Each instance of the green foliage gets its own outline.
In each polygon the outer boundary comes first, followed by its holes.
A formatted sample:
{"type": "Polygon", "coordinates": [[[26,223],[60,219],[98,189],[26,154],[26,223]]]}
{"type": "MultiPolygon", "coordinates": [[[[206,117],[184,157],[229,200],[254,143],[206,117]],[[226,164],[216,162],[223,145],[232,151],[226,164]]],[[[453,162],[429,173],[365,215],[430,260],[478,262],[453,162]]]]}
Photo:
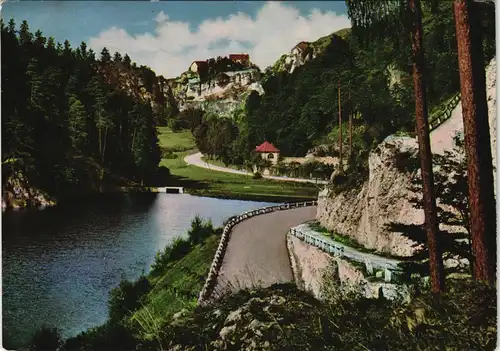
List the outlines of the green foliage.
{"type": "Polygon", "coordinates": [[[147,81],[157,77],[146,67],[123,66],[121,55],[116,54],[112,61],[108,49],[103,49],[100,60],[96,60],[93,52],[82,42],[78,48],[72,49],[68,41],[56,45],[53,38],[46,39],[40,30],[32,35],[25,20],[17,32],[14,21],[10,21],[8,26],[2,26],[1,36],[3,49],[10,54],[2,60],[2,126],[3,130],[2,145],[2,160],[14,157],[22,159],[26,176],[33,185],[55,195],[62,195],[73,192],[84,192],[101,186],[105,179],[97,177],[97,184],[89,184],[89,175],[94,172],[95,165],[110,174],[116,173],[129,180],[146,181],[154,175],[160,159],[160,152],[157,142],[155,120],[150,103],[140,98],[138,89],[130,95],[119,89],[124,83],[118,79],[128,79],[133,86],[142,77],[152,92],[152,83],[147,81]],[[120,78],[120,73],[125,73],[126,78],[120,78]]]}
{"type": "Polygon", "coordinates": [[[200,243],[206,239],[213,234],[214,230],[211,220],[204,221],[199,215],[196,215],[191,223],[191,227],[188,232],[189,239],[192,245],[196,245],[200,243]]]}
{"type": "MultiPolygon", "coordinates": [[[[438,171],[434,172],[434,181],[436,196],[439,205],[437,211],[439,222],[456,229],[454,232],[440,228],[439,236],[444,252],[459,256],[473,262],[472,250],[470,244],[468,194],[467,167],[463,141],[460,136],[456,136],[454,149],[445,152],[445,155],[433,155],[433,162],[438,171]]],[[[398,223],[392,223],[387,226],[392,231],[399,232],[414,241],[423,244],[426,248],[427,237],[423,225],[409,225],[398,223]]],[[[416,172],[409,189],[417,195],[409,200],[417,208],[421,209],[423,200],[421,180],[416,172]]],[[[406,168],[410,163],[413,171],[417,168],[415,162],[416,157],[404,162],[406,168]]],[[[420,255],[425,255],[427,248],[420,255]]]]}
{"type": "Polygon", "coordinates": [[[161,349],[162,341],[157,338],[165,333],[165,325],[172,319],[172,315],[182,309],[190,310],[194,309],[197,296],[202,287],[218,245],[220,229],[214,229],[212,233],[207,234],[207,228],[211,227],[210,222],[196,221],[191,230],[202,231],[192,237],[205,237],[204,241],[197,245],[191,245],[189,240],[182,240],[185,244],[173,244],[168,247],[172,248],[167,255],[167,247],[162,255],[164,262],[155,261],[156,268],[146,276],[141,276],[137,282],[122,281],[118,287],[111,292],[109,301],[110,311],[110,317],[105,324],[89,330],[67,340],[64,345],[64,350],[86,350],[90,351],[125,350],[156,350],[161,349]],[[178,251],[172,255],[169,253],[178,251]]]}
{"type": "Polygon", "coordinates": [[[252,177],[252,179],[257,179],[255,180],[261,179],[263,178],[261,173],[259,172],[255,172],[252,177]]]}
{"type": "Polygon", "coordinates": [[[240,350],[253,343],[261,346],[267,341],[275,350],[401,350],[401,345],[410,350],[493,350],[496,345],[496,291],[494,287],[473,283],[469,281],[448,280],[449,291],[438,300],[425,288],[413,295],[413,299],[409,304],[399,300],[371,299],[363,297],[360,291],[341,286],[330,278],[323,288],[324,298],[320,302],[309,293],[299,290],[292,284],[276,284],[266,289],[245,290],[224,297],[210,306],[199,308],[170,323],[163,331],[161,345],[176,345],[180,349],[190,349],[202,345],[223,345],[226,341],[240,350]],[[251,323],[253,332],[246,331],[251,323]]]}
{"type": "Polygon", "coordinates": [[[151,285],[148,279],[143,275],[136,281],[133,282],[122,280],[117,288],[111,289],[108,305],[109,303],[109,321],[112,323],[118,322],[141,306],[141,298],[151,290],[151,285]]]}
{"type": "Polygon", "coordinates": [[[156,254],[155,261],[151,268],[151,276],[156,276],[164,272],[167,266],[173,262],[182,258],[191,251],[192,247],[203,242],[207,238],[214,233],[214,229],[210,220],[205,221],[197,215],[194,218],[191,223],[191,227],[188,232],[188,238],[186,239],[179,237],[175,238],[171,245],[166,246],[163,252],[159,252],[156,254]]]}
{"type": "MultiPolygon", "coordinates": [[[[212,156],[232,164],[245,165],[251,161],[251,152],[255,146],[267,140],[278,146],[282,154],[288,156],[303,156],[307,150],[321,141],[329,146],[337,142],[339,102],[342,109],[342,118],[345,125],[349,115],[354,116],[353,127],[353,153],[360,162],[366,161],[365,153],[389,135],[397,132],[412,135],[414,131],[414,100],[411,76],[412,66],[407,24],[408,16],[406,2],[394,1],[382,6],[383,11],[376,12],[373,25],[381,30],[360,31],[370,21],[366,16],[368,10],[380,8],[377,1],[348,1],[350,14],[354,19],[353,36],[349,31],[328,35],[311,44],[317,56],[289,73],[282,70],[266,70],[262,83],[265,93],[262,97],[255,90],[248,95],[244,110],[238,110],[233,120],[238,131],[230,146],[223,149],[212,148],[205,146],[207,125],[198,130],[197,145],[201,146],[212,156]],[[366,38],[365,34],[376,35],[376,40],[359,41],[360,36],[366,38]],[[338,99],[338,81],[341,85],[340,103],[338,99]],[[358,157],[357,152],[361,152],[362,156],[358,157]]],[[[445,100],[459,91],[458,63],[453,13],[448,2],[423,1],[424,46],[426,50],[427,89],[430,107],[438,106],[445,100]]],[[[492,7],[483,4],[478,6],[482,20],[485,47],[489,48],[489,59],[492,54],[494,25],[492,7]]],[[[344,147],[347,140],[348,131],[344,125],[344,147]]],[[[282,65],[286,56],[282,56],[277,65],[282,65]]]]}
{"type": "Polygon", "coordinates": [[[236,147],[236,140],[238,136],[238,129],[234,124],[232,120],[228,118],[215,118],[209,114],[204,119],[204,121],[195,129],[194,134],[197,148],[204,154],[209,157],[217,156],[222,161],[226,164],[241,164],[242,160],[238,160],[238,156],[235,151],[236,147]]]}
{"type": "Polygon", "coordinates": [[[136,339],[127,327],[120,323],[113,323],[108,321],[104,325],[93,328],[81,333],[75,337],[67,339],[63,349],[69,351],[78,351],[117,350],[132,350],[139,344],[139,340],[136,339]]]}
{"type": "Polygon", "coordinates": [[[418,170],[420,165],[420,161],[418,157],[414,153],[407,151],[405,152],[397,153],[395,157],[395,165],[397,169],[401,172],[405,172],[412,173],[418,170]]]}

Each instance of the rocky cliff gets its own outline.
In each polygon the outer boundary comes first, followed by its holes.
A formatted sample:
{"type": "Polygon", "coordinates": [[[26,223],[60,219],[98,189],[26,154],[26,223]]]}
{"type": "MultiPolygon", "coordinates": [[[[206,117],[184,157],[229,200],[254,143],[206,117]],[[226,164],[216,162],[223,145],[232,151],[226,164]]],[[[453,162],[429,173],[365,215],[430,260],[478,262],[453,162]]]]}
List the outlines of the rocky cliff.
{"type": "Polygon", "coordinates": [[[297,45],[290,49],[290,52],[283,54],[276,62],[273,66],[269,67],[266,71],[275,73],[280,72],[286,72],[290,74],[296,69],[311,60],[315,58],[324,51],[327,46],[334,40],[339,38],[346,39],[350,32],[350,28],[346,28],[321,38],[313,42],[306,42],[304,41],[297,44],[297,45]]]}
{"type": "MultiPolygon", "coordinates": [[[[424,221],[423,210],[417,208],[409,201],[415,194],[410,189],[412,179],[417,175],[419,171],[405,169],[401,167],[401,161],[415,158],[418,152],[418,144],[414,138],[389,136],[369,154],[369,178],[360,189],[336,193],[328,188],[319,193],[317,218],[323,226],[332,231],[352,237],[361,244],[368,248],[398,256],[412,256],[419,252],[422,247],[399,232],[390,229],[391,223],[395,223],[411,225],[421,225],[424,221]]],[[[431,150],[442,153],[452,147],[452,142],[445,142],[458,132],[463,132],[463,124],[461,120],[461,104],[459,104],[448,121],[444,123],[431,134],[431,150]]],[[[487,68],[487,89],[490,125],[490,131],[494,165],[496,165],[496,64],[494,59],[487,68]]],[[[451,228],[440,224],[441,228],[451,232],[460,232],[461,228],[451,228]]]]}
{"type": "Polygon", "coordinates": [[[154,72],[147,67],[143,66],[131,66],[120,63],[106,64],[100,63],[97,68],[98,72],[102,75],[107,83],[113,85],[126,94],[142,101],[149,102],[154,111],[158,113],[164,108],[178,109],[178,103],[174,95],[172,87],[167,79],[162,76],[156,76],[154,72]]]}
{"type": "Polygon", "coordinates": [[[176,101],[180,111],[190,108],[196,108],[215,113],[222,116],[230,117],[233,112],[242,104],[246,101],[246,97],[253,91],[263,94],[264,92],[260,83],[260,69],[253,67],[247,69],[235,71],[224,71],[212,78],[203,79],[198,75],[187,72],[180,77],[168,81],[172,94],[176,101]]]}
{"type": "Polygon", "coordinates": [[[42,208],[55,205],[55,201],[49,197],[46,193],[30,185],[29,181],[25,177],[22,172],[18,171],[8,177],[2,187],[3,194],[2,195],[2,210],[11,209],[16,209],[28,207],[35,207],[42,208]]]}

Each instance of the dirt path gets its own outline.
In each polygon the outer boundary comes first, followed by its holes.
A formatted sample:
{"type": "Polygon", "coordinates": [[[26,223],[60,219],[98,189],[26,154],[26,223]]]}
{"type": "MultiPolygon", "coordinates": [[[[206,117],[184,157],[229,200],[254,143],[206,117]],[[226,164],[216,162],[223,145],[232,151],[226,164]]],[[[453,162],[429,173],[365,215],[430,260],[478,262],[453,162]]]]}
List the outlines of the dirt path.
{"type": "Polygon", "coordinates": [[[237,224],[233,229],[214,291],[215,298],[220,292],[230,290],[234,291],[253,286],[269,286],[275,283],[288,282],[293,280],[286,242],[286,234],[290,228],[306,221],[314,219],[316,214],[316,206],[280,211],[254,217],[237,224]]]}

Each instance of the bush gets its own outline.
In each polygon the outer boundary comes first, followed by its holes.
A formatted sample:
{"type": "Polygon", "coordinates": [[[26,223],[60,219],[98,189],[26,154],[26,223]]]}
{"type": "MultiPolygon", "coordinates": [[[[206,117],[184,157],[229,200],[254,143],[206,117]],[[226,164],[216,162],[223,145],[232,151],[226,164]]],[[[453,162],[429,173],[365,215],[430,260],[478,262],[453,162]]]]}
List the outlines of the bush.
{"type": "Polygon", "coordinates": [[[163,272],[169,264],[180,259],[190,252],[191,248],[191,244],[190,241],[181,237],[176,237],[172,243],[166,247],[163,252],[159,252],[156,254],[155,261],[151,267],[152,269],[150,274],[153,276],[157,276],[163,272]]]}
{"type": "Polygon", "coordinates": [[[171,174],[169,168],[168,168],[164,166],[159,166],[161,167],[158,167],[156,172],[154,181],[155,185],[160,186],[167,184],[169,179],[170,179],[171,174]]]}
{"type": "Polygon", "coordinates": [[[418,156],[413,154],[413,153],[407,151],[405,152],[397,153],[396,156],[395,161],[395,165],[397,169],[401,172],[407,172],[411,173],[416,171],[418,170],[420,165],[418,156]]]}
{"type": "Polygon", "coordinates": [[[175,159],[179,157],[176,153],[173,152],[176,150],[168,149],[163,149],[162,152],[162,158],[167,159],[175,159]]]}
{"type": "Polygon", "coordinates": [[[191,228],[188,232],[189,239],[185,239],[180,237],[175,238],[172,244],[166,246],[163,252],[157,252],[154,262],[151,267],[151,276],[157,276],[163,273],[169,264],[182,258],[190,252],[193,246],[200,243],[216,231],[213,226],[210,220],[204,221],[197,215],[192,221],[191,228]]]}
{"type": "Polygon", "coordinates": [[[129,329],[120,323],[112,323],[108,321],[103,325],[91,329],[81,333],[75,337],[70,338],[66,340],[63,350],[68,351],[75,351],[90,350],[94,351],[121,350],[132,350],[136,349],[138,342],[129,329]]]}
{"type": "Polygon", "coordinates": [[[178,132],[184,129],[187,129],[188,127],[187,123],[183,120],[178,118],[171,118],[168,122],[168,127],[174,132],[178,132]]]}
{"type": "Polygon", "coordinates": [[[143,274],[136,282],[132,282],[124,280],[120,281],[120,286],[110,291],[109,306],[109,319],[111,323],[120,321],[125,316],[139,308],[141,305],[142,298],[150,291],[152,287],[148,279],[143,274]]]}
{"type": "Polygon", "coordinates": [[[262,179],[263,178],[261,173],[259,172],[255,172],[253,176],[252,175],[252,179],[257,179],[255,180],[260,179],[262,179]]]}
{"type": "Polygon", "coordinates": [[[214,229],[211,220],[204,221],[200,216],[196,215],[191,224],[191,228],[188,232],[189,239],[192,245],[195,245],[200,243],[214,233],[214,229]]]}

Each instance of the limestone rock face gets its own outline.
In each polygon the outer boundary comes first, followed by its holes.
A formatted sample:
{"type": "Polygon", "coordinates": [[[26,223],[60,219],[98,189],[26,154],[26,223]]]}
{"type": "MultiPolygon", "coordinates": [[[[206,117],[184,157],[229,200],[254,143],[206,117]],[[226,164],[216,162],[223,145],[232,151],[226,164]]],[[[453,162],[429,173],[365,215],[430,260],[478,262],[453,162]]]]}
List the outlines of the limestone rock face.
{"type": "Polygon", "coordinates": [[[340,234],[350,236],[365,247],[399,256],[411,256],[419,249],[414,242],[386,227],[391,223],[411,224],[415,222],[423,223],[423,211],[415,209],[409,202],[409,184],[415,173],[401,172],[396,165],[398,155],[404,154],[415,155],[418,151],[415,139],[404,137],[389,137],[369,154],[369,179],[363,186],[359,192],[351,191],[333,196],[329,190],[323,191],[318,198],[318,205],[317,218],[324,227],[340,234]]]}
{"type": "MultiPolygon", "coordinates": [[[[359,191],[349,191],[334,195],[331,190],[326,189],[319,194],[317,218],[323,226],[330,230],[343,235],[348,235],[366,247],[399,256],[411,256],[422,249],[414,242],[404,237],[401,233],[393,232],[386,226],[391,223],[410,224],[421,225],[424,221],[423,211],[415,208],[408,200],[416,195],[410,191],[411,180],[418,173],[398,169],[398,160],[405,159],[418,154],[418,145],[415,139],[389,136],[376,148],[369,155],[369,178],[359,191]]],[[[451,118],[431,133],[431,148],[434,153],[443,154],[453,148],[452,138],[457,133],[463,132],[463,123],[460,102],[453,112],[451,118]]],[[[493,163],[496,169],[496,62],[493,58],[486,70],[486,82],[493,163]]],[[[494,175],[496,180],[496,171],[494,175]]]]}
{"type": "Polygon", "coordinates": [[[218,78],[201,82],[198,76],[191,76],[185,75],[168,81],[178,105],[180,111],[190,108],[197,108],[220,115],[228,117],[246,101],[246,97],[254,90],[260,95],[265,94],[260,83],[260,71],[256,67],[241,71],[230,71],[226,72],[218,78]]]}

